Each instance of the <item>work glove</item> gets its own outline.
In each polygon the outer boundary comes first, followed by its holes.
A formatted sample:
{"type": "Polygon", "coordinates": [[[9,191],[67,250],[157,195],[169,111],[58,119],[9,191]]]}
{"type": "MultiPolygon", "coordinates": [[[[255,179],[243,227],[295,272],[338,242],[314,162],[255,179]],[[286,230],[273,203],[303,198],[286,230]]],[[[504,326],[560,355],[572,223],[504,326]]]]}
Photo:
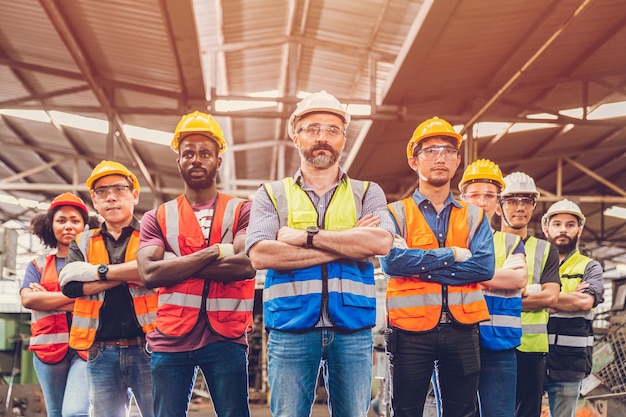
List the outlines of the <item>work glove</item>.
{"type": "Polygon", "coordinates": [[[165,251],[164,253],[163,260],[172,259],[177,257],[178,256],[174,253],[173,252],[165,251]]]}
{"type": "Polygon", "coordinates": [[[506,259],[501,268],[506,269],[516,269],[524,267],[526,264],[525,260],[521,257],[517,255],[511,254],[506,259]]]}
{"type": "Polygon", "coordinates": [[[524,295],[527,296],[535,294],[541,292],[542,288],[541,284],[530,284],[526,286],[525,289],[524,295]]]}
{"type": "Polygon", "coordinates": [[[466,248],[457,247],[452,245],[451,249],[453,250],[454,254],[454,261],[457,262],[464,262],[471,258],[472,254],[470,250],[466,248]]]}
{"type": "Polygon", "coordinates": [[[215,244],[218,248],[219,252],[217,259],[222,259],[228,256],[231,256],[235,254],[234,252],[234,248],[233,244],[215,244]]]}
{"type": "Polygon", "coordinates": [[[405,239],[399,235],[395,235],[394,238],[393,247],[395,247],[401,249],[409,249],[409,248],[405,239]]]}
{"type": "Polygon", "coordinates": [[[73,281],[84,282],[89,282],[98,281],[99,277],[97,271],[97,266],[86,262],[82,262],[72,262],[65,265],[62,269],[59,275],[59,282],[61,287],[62,287],[73,281]]]}

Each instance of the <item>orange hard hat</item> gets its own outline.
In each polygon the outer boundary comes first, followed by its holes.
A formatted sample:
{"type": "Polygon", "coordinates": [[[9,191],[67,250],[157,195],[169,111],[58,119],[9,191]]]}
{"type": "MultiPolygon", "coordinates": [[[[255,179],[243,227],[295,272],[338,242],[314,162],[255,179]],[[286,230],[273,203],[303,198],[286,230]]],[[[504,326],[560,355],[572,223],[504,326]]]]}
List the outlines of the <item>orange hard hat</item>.
{"type": "Polygon", "coordinates": [[[65,206],[72,206],[77,208],[82,211],[86,215],[88,215],[88,210],[84,202],[81,198],[70,192],[67,192],[57,196],[53,199],[51,204],[48,209],[49,212],[56,207],[65,206]]]}

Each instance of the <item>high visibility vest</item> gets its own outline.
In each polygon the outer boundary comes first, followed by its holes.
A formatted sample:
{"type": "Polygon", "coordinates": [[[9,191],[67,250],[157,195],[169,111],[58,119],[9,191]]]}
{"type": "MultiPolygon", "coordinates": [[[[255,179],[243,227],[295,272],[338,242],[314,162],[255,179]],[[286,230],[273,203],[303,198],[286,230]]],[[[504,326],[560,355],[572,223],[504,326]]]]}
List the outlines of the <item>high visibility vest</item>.
{"type": "MultiPolygon", "coordinates": [[[[522,337],[520,346],[516,348],[523,352],[548,352],[548,345],[547,326],[549,314],[546,308],[534,311],[522,311],[522,337]]],[[[530,236],[525,243],[526,258],[528,270],[528,284],[540,284],[543,271],[550,249],[550,245],[547,241],[530,236]]]]}
{"type": "MultiPolygon", "coordinates": [[[[295,270],[268,270],[263,294],[264,306],[264,323],[267,328],[285,331],[303,331],[314,327],[319,320],[325,298],[330,319],[337,328],[348,330],[356,330],[374,327],[376,320],[375,281],[372,263],[346,259],[341,259],[333,262],[295,270]]],[[[289,177],[281,180],[264,185],[277,211],[280,225],[300,229],[318,225],[318,213],[307,193],[289,177]]],[[[327,208],[322,226],[326,230],[345,230],[353,227],[362,215],[362,203],[369,183],[347,178],[339,183],[327,208]]]]}
{"type": "MultiPolygon", "coordinates": [[[[90,348],[95,340],[96,333],[100,323],[100,311],[105,299],[105,291],[77,298],[74,305],[74,313],[70,335],[70,347],[79,350],[85,350],[90,348]]],[[[133,304],[137,322],[145,333],[152,331],[155,327],[157,303],[157,295],[155,291],[129,282],[128,289],[133,300],[133,304]]],[[[100,229],[96,229],[83,232],[76,236],[76,243],[86,261],[94,265],[109,264],[109,257],[100,229]]],[[[125,254],[125,263],[136,259],[136,253],[139,246],[139,231],[133,230],[125,254]]]]}
{"type": "MultiPolygon", "coordinates": [[[[239,338],[252,328],[252,313],[254,301],[254,289],[255,279],[227,282],[220,282],[194,277],[190,277],[173,286],[159,288],[159,307],[157,313],[157,330],[166,336],[173,337],[180,337],[190,333],[200,316],[201,312],[205,311],[212,330],[226,338],[239,338]]],[[[208,246],[193,209],[184,195],[178,197],[161,205],[157,211],[157,220],[166,242],[167,249],[180,256],[191,254],[217,243],[228,243],[232,244],[241,208],[245,200],[218,193],[215,205],[208,246]]]]}
{"type": "MultiPolygon", "coordinates": [[[[580,379],[591,372],[594,337],[592,323],[594,311],[560,312],[550,314],[548,325],[549,349],[547,360],[548,375],[555,380],[570,380],[562,378],[564,374],[580,373],[580,379]]],[[[582,254],[577,250],[562,262],[559,269],[561,282],[561,293],[565,294],[575,291],[576,287],[581,283],[586,269],[592,259],[582,254]]]]}
{"type": "MultiPolygon", "coordinates": [[[[478,284],[450,285],[422,280],[418,274],[412,277],[389,277],[386,297],[388,321],[390,325],[408,331],[425,331],[433,329],[439,323],[443,305],[446,304],[454,319],[461,324],[473,324],[489,319],[489,314],[482,290],[478,284]]],[[[409,248],[417,248],[426,250],[439,248],[439,242],[412,197],[400,200],[388,205],[406,241],[409,248]]],[[[449,218],[445,247],[457,246],[463,248],[469,248],[471,242],[484,217],[483,210],[475,206],[460,201],[462,208],[452,207],[449,218]]]]}
{"type": "MultiPolygon", "coordinates": [[[[66,355],[69,349],[69,329],[67,316],[68,312],[59,310],[40,311],[32,309],[31,314],[31,335],[29,349],[43,362],[49,364],[54,364],[60,362],[66,355]]],[[[40,283],[47,291],[54,292],[61,292],[57,270],[55,255],[50,255],[46,257],[39,257],[32,261],[33,264],[41,276],[40,283]]],[[[83,359],[87,358],[86,352],[78,352],[83,359]]]]}
{"type": "MultiPolygon", "coordinates": [[[[521,321],[522,303],[521,290],[501,290],[492,289],[483,291],[490,315],[489,321],[480,322],[480,340],[483,347],[493,350],[502,350],[514,348],[519,345],[522,334],[521,321]]],[[[494,236],[494,243],[496,262],[495,268],[501,268],[506,259],[521,242],[521,237],[512,234],[495,231],[494,236]]]]}

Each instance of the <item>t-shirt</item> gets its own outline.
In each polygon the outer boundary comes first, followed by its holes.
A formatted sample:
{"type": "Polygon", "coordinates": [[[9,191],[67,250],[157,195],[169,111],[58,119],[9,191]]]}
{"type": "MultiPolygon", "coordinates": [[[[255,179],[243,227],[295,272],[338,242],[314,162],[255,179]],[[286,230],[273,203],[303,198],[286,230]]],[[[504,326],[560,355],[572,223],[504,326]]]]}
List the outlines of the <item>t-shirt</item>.
{"type": "MultiPolygon", "coordinates": [[[[28,288],[31,283],[40,283],[42,278],[41,274],[37,269],[33,262],[29,262],[26,268],[24,279],[21,286],[21,289],[28,288]]],[[[57,272],[58,274],[65,264],[65,258],[56,257],[56,264],[57,272]]]]}
{"type": "MultiPolygon", "coordinates": [[[[209,325],[207,315],[201,312],[200,317],[191,331],[185,336],[173,338],[165,336],[156,329],[146,335],[150,351],[157,352],[177,352],[197,350],[211,343],[226,341],[247,345],[247,339],[245,335],[235,339],[228,339],[212,331],[209,325]]],[[[165,240],[156,219],[156,208],[145,213],[142,219],[139,250],[148,246],[159,246],[165,249],[165,240]]],[[[204,233],[208,239],[213,218],[215,198],[202,204],[192,204],[191,206],[204,233]]],[[[233,237],[241,234],[245,234],[249,221],[251,202],[245,202],[241,208],[237,228],[233,233],[233,237]]]]}

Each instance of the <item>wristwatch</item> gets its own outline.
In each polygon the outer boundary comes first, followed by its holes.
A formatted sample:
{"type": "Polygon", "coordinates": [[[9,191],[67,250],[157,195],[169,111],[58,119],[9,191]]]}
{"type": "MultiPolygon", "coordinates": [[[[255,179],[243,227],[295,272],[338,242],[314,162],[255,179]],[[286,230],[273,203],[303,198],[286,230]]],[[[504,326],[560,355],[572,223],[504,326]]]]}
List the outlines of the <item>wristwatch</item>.
{"type": "Polygon", "coordinates": [[[107,264],[100,264],[97,268],[97,272],[100,280],[105,281],[107,281],[107,279],[106,275],[109,269],[107,264]]]}
{"type": "Polygon", "coordinates": [[[306,247],[309,248],[313,248],[313,237],[317,234],[319,233],[319,227],[315,226],[310,226],[306,228],[307,236],[307,240],[306,247]]]}

